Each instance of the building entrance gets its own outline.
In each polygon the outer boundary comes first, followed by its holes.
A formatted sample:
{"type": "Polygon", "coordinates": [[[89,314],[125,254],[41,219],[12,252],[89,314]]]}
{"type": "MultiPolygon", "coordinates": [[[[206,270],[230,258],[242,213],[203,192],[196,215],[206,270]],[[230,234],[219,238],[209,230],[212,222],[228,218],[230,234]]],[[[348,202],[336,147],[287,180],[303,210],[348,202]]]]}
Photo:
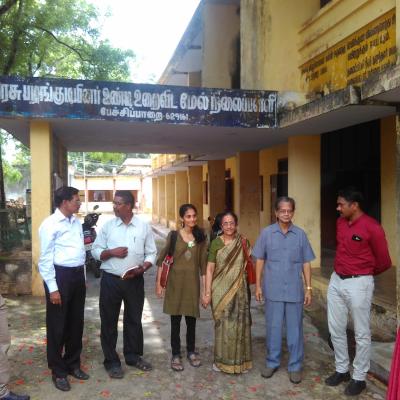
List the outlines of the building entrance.
{"type": "Polygon", "coordinates": [[[337,192],[342,188],[352,185],[363,192],[365,198],[364,211],[379,221],[381,212],[380,193],[380,121],[369,122],[321,135],[321,270],[329,276],[332,270],[336,244],[336,220],[338,216],[336,209],[337,192]]]}

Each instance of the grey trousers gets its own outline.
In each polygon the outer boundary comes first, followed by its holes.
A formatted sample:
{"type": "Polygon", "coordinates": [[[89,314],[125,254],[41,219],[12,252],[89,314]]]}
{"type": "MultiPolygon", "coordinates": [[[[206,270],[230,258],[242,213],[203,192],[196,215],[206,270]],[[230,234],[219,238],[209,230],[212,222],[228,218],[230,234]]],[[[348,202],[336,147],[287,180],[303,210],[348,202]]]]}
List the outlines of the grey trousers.
{"type": "Polygon", "coordinates": [[[8,389],[8,385],[10,377],[9,366],[7,355],[8,350],[10,346],[10,336],[8,328],[7,313],[7,309],[4,298],[0,294],[0,398],[1,398],[7,395],[9,391],[8,389]]]}
{"type": "Polygon", "coordinates": [[[334,347],[336,371],[340,373],[345,373],[349,371],[349,360],[346,331],[348,319],[348,314],[351,313],[354,325],[354,329],[356,344],[356,354],[353,363],[353,371],[352,378],[363,382],[370,367],[371,340],[370,323],[370,314],[371,304],[374,287],[374,277],[370,275],[342,280],[334,271],[330,280],[327,296],[328,316],[328,324],[332,342],[334,347]]]}

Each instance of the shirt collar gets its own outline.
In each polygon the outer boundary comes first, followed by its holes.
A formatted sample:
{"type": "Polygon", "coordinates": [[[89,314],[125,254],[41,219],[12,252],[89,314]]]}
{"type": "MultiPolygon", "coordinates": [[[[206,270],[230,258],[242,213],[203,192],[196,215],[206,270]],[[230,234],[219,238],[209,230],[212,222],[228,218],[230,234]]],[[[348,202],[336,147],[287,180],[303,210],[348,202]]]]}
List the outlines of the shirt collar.
{"type": "MultiPolygon", "coordinates": [[[[273,224],[273,233],[274,233],[278,232],[283,234],[283,233],[278,222],[277,222],[273,224]]],[[[288,232],[296,233],[295,228],[294,230],[294,225],[295,224],[291,223],[288,229],[288,232]]]]}
{"type": "Polygon", "coordinates": [[[71,223],[73,223],[76,218],[73,214],[71,217],[71,218],[66,217],[59,209],[60,208],[56,208],[55,213],[54,211],[54,216],[55,216],[58,222],[64,221],[65,220],[71,223]]]}
{"type": "MultiPolygon", "coordinates": [[[[131,220],[130,221],[127,225],[131,225],[135,227],[136,226],[135,223],[136,219],[135,215],[133,215],[131,220]]],[[[116,217],[116,223],[119,227],[120,226],[124,224],[123,220],[119,217],[116,217]]]]}

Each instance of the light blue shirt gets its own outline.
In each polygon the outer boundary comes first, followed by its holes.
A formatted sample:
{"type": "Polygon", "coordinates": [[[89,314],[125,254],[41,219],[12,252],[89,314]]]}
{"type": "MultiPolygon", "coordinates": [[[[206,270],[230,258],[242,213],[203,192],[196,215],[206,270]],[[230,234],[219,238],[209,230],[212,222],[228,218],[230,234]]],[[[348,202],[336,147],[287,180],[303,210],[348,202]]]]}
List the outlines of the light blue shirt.
{"type": "Polygon", "coordinates": [[[300,228],[294,225],[290,226],[288,231],[285,235],[281,230],[279,224],[275,223],[263,229],[251,253],[255,258],[264,260],[264,280],[263,285],[265,298],[272,301],[295,302],[304,302],[304,285],[302,277],[303,268],[303,264],[314,260],[315,256],[305,232],[300,228]]]}
{"type": "Polygon", "coordinates": [[[101,263],[101,269],[112,274],[122,276],[125,271],[131,267],[141,265],[145,262],[155,263],[157,252],[153,234],[150,225],[134,215],[130,222],[126,224],[118,217],[113,218],[105,223],[99,233],[92,247],[92,254],[96,259],[100,260],[101,253],[105,250],[121,247],[128,247],[128,255],[124,258],[113,257],[101,263]]]}
{"type": "Polygon", "coordinates": [[[58,265],[66,267],[75,267],[84,265],[85,259],[85,251],[83,237],[82,226],[80,222],[76,217],[72,216],[68,218],[57,208],[54,213],[45,219],[39,227],[39,233],[41,253],[38,265],[40,274],[45,282],[50,293],[59,290],[56,282],[54,265],[58,265]]]}

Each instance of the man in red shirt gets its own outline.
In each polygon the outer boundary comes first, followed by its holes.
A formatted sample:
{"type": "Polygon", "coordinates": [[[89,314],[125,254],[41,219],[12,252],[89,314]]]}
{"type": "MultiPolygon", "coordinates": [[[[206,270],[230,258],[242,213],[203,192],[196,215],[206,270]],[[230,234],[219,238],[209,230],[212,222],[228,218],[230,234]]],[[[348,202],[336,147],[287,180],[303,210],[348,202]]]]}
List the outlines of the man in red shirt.
{"type": "Polygon", "coordinates": [[[362,211],[363,195],[352,187],[339,192],[337,200],[337,210],[340,214],[337,223],[337,244],[335,262],[327,293],[328,323],[335,354],[335,372],[324,381],[328,386],[336,386],[345,381],[351,381],[345,389],[345,394],[350,396],[359,395],[366,387],[365,379],[370,366],[371,337],[370,328],[370,312],[374,286],[373,276],[382,272],[391,267],[391,261],[384,232],[380,224],[362,211]],[[353,319],[356,344],[356,353],[353,363],[353,374],[350,380],[349,365],[346,330],[349,311],[353,319]]]}

